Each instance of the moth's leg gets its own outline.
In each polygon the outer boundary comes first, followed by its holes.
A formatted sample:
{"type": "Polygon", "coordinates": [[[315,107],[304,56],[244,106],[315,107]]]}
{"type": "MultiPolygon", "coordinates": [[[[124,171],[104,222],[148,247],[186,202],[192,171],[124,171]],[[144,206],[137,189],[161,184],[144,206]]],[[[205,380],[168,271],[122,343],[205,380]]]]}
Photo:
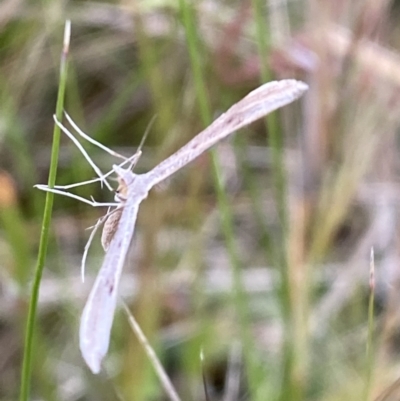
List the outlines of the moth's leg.
{"type": "Polygon", "coordinates": [[[105,176],[102,172],[93,161],[80,143],[66,127],[58,121],[55,115],[54,114],[53,118],[55,122],[59,127],[74,143],[88,162],[92,167],[98,176],[100,182],[105,184],[110,191],[114,190],[113,189],[104,176],[105,176]]]}
{"type": "Polygon", "coordinates": [[[110,214],[110,207],[109,207],[106,215],[99,218],[94,226],[90,227],[91,231],[90,235],[84,249],[84,252],[82,257],[81,266],[81,277],[83,283],[84,281],[85,270],[85,266],[87,255],[94,237],[98,229],[104,222],[110,214]]]}
{"type": "MultiPolygon", "coordinates": [[[[99,177],[93,179],[76,183],[72,184],[64,185],[65,186],[59,185],[54,185],[53,189],[65,190],[77,187],[86,185],[100,181],[102,179],[99,177]]],[[[49,188],[51,188],[46,185],[42,185],[49,188]]],[[[106,173],[108,174],[104,176],[109,176],[110,174],[106,173]]],[[[111,175],[113,172],[114,171],[111,171],[111,175]]]]}
{"type": "Polygon", "coordinates": [[[107,213],[103,216],[97,220],[96,224],[94,226],[87,228],[92,230],[91,231],[91,232],[87,242],[85,246],[84,251],[82,258],[81,265],[81,276],[82,282],[84,282],[85,266],[87,255],[94,237],[98,229],[108,218],[110,216],[120,209],[121,205],[122,204],[118,204],[118,206],[110,211],[111,208],[109,206],[107,213]]]}
{"type": "Polygon", "coordinates": [[[71,125],[78,134],[89,142],[93,144],[111,155],[122,159],[125,160],[128,158],[116,152],[97,141],[86,134],[82,131],[72,119],[65,111],[64,113],[66,117],[66,118],[71,125]]]}
{"type": "MultiPolygon", "coordinates": [[[[65,190],[70,189],[76,187],[82,186],[100,181],[102,177],[98,177],[91,180],[76,183],[63,186],[59,185],[55,185],[52,189],[48,185],[42,184],[38,184],[34,186],[34,187],[44,191],[51,192],[74,198],[84,202],[88,204],[88,200],[80,197],[76,195],[65,192],[65,190]]],[[[138,156],[135,154],[117,166],[121,167],[127,163],[131,163],[138,156]]],[[[112,169],[103,176],[103,177],[107,177],[116,172],[112,169]]]]}
{"type": "MultiPolygon", "coordinates": [[[[65,190],[73,188],[86,185],[100,181],[102,178],[106,178],[115,173],[114,169],[111,169],[110,171],[105,174],[101,177],[96,178],[89,180],[63,186],[59,185],[56,185],[52,188],[57,189],[65,190]]],[[[136,154],[135,154],[117,166],[121,167],[126,164],[135,162],[138,155],[136,154]]],[[[41,186],[44,187],[44,185],[41,186]]],[[[49,188],[47,185],[46,186],[49,188]]]]}
{"type": "MultiPolygon", "coordinates": [[[[70,124],[79,135],[91,143],[115,157],[121,158],[125,161],[119,165],[121,167],[126,163],[130,162],[130,170],[134,167],[142,154],[141,150],[150,130],[154,123],[156,116],[154,116],[147,127],[142,139],[136,152],[134,155],[128,158],[116,152],[97,141],[89,136],[81,130],[78,126],[68,114],[69,113],[64,112],[66,118],[70,124]]],[[[58,122],[54,116],[56,122],[63,131],[66,134],[70,137],[77,146],[84,156],[92,166],[94,168],[95,164],[91,160],[87,153],[73,135],[59,122],[58,122]]],[[[95,170],[100,179],[105,178],[110,174],[114,171],[112,169],[109,173],[103,175],[98,173],[95,168],[95,170]]]]}
{"type": "Polygon", "coordinates": [[[90,205],[94,207],[114,207],[120,205],[120,203],[116,202],[106,202],[104,203],[95,201],[94,199],[90,200],[71,193],[64,191],[58,189],[50,188],[46,185],[41,185],[39,184],[34,186],[34,187],[46,192],[50,192],[61,195],[76,199],[82,202],[90,205]]]}

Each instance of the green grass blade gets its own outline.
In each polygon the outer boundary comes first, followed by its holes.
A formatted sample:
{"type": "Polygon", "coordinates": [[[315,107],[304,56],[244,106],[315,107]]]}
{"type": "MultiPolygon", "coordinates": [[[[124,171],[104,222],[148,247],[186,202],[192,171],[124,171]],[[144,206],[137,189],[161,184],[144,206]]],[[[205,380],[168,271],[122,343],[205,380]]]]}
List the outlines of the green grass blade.
{"type": "MultiPolygon", "coordinates": [[[[261,372],[254,359],[255,354],[250,337],[249,328],[247,302],[241,278],[241,270],[240,261],[234,236],[233,221],[233,217],[229,205],[229,201],[225,193],[221,177],[221,172],[219,160],[215,151],[211,150],[212,165],[214,185],[216,190],[218,207],[221,214],[222,229],[226,244],[230,261],[232,267],[234,292],[233,298],[239,319],[239,326],[244,347],[249,351],[246,354],[246,366],[248,374],[250,393],[256,391],[257,371],[261,372]]],[[[180,9],[182,13],[190,59],[191,67],[194,79],[196,95],[199,106],[201,118],[205,127],[212,122],[212,116],[205,88],[206,88],[200,54],[199,41],[192,8],[191,3],[185,0],[179,0],[180,9]]]]}
{"type": "MultiPolygon", "coordinates": [[[[289,267],[286,252],[288,225],[287,194],[286,195],[287,187],[284,156],[284,143],[279,131],[277,117],[276,113],[272,113],[265,118],[272,157],[274,190],[275,190],[275,197],[281,229],[277,233],[273,233],[277,250],[275,253],[275,265],[280,273],[281,281],[281,285],[279,291],[280,302],[285,333],[291,333],[292,329],[292,322],[294,314],[293,306],[290,299],[290,290],[289,267]]],[[[284,335],[284,341],[282,363],[282,380],[280,388],[280,399],[283,400],[289,399],[298,400],[302,398],[301,389],[295,377],[295,364],[296,352],[293,341],[290,335],[284,335]]],[[[269,63],[270,47],[268,38],[271,36],[268,25],[265,22],[265,3],[260,0],[252,0],[252,4],[256,26],[256,32],[258,52],[260,60],[260,70],[262,81],[264,82],[272,80],[272,75],[269,69],[269,63]]]]}
{"type": "MultiPolygon", "coordinates": [[[[39,292],[42,274],[46,257],[50,223],[51,219],[54,194],[47,192],[44,211],[41,235],[38,254],[29,306],[25,335],[24,351],[21,376],[20,401],[26,401],[29,399],[31,375],[34,333],[39,292]]],[[[57,117],[61,122],[64,103],[64,99],[67,76],[68,57],[70,36],[70,21],[68,20],[65,25],[63,50],[61,55],[59,88],[57,97],[56,112],[57,117]]],[[[60,138],[60,129],[55,123],[53,134],[53,140],[48,185],[51,187],[55,185],[57,169],[60,138]]]]}
{"type": "Polygon", "coordinates": [[[374,343],[373,339],[374,333],[374,309],[375,287],[375,269],[374,252],[372,247],[370,257],[370,271],[369,286],[370,292],[369,296],[368,313],[368,331],[366,351],[366,370],[365,374],[364,399],[366,401],[368,401],[370,398],[373,376],[374,358],[374,343]]]}

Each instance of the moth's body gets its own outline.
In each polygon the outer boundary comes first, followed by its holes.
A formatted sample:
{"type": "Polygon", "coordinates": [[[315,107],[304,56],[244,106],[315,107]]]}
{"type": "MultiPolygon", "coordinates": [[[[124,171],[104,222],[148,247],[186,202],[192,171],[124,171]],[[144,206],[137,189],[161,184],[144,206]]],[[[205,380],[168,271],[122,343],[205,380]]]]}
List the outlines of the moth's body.
{"type": "Polygon", "coordinates": [[[127,187],[124,181],[118,177],[119,186],[116,191],[115,200],[121,203],[111,213],[105,221],[102,233],[101,239],[101,243],[104,250],[107,251],[109,247],[111,241],[117,229],[123,210],[127,197],[127,187]]]}
{"type": "MultiPolygon", "coordinates": [[[[76,198],[93,206],[109,206],[116,207],[109,216],[105,224],[102,236],[102,243],[106,253],[104,260],[84,308],[80,326],[80,347],[83,357],[93,373],[99,373],[101,366],[101,362],[108,349],[112,324],[116,305],[118,287],[124,263],[134,231],[139,205],[147,196],[150,189],[161,182],[192,161],[219,141],[241,128],[265,116],[271,112],[290,103],[301,96],[308,89],[307,85],[299,81],[290,79],[280,81],[268,82],[251,92],[175,153],[147,173],[139,175],[135,174],[129,169],[125,169],[117,165],[113,165],[113,171],[118,176],[119,188],[115,197],[116,203],[106,203],[102,204],[79,197],[69,193],[45,186],[39,186],[40,189],[76,198]]],[[[98,169],[94,167],[101,180],[105,178],[98,169]]]]}
{"type": "MultiPolygon", "coordinates": [[[[109,243],[105,258],[96,279],[82,314],[80,328],[80,347],[83,357],[93,373],[99,373],[102,360],[108,349],[113,319],[115,310],[120,279],[125,260],[132,238],[138,210],[141,202],[146,198],[151,187],[145,174],[137,175],[130,171],[115,165],[112,167],[118,176],[118,180],[125,193],[124,205],[120,209],[120,216],[119,221],[109,243]]],[[[116,197],[121,195],[117,193],[116,197]]]]}

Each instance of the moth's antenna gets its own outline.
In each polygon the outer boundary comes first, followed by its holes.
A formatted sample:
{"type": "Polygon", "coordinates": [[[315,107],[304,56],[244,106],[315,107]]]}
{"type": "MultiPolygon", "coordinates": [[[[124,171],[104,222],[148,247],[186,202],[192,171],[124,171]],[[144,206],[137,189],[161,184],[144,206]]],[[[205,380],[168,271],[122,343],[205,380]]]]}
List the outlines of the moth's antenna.
{"type": "Polygon", "coordinates": [[[157,117],[157,114],[155,114],[152,118],[148,125],[146,129],[139,145],[136,152],[137,156],[137,157],[133,159],[130,165],[130,170],[132,170],[136,165],[142,153],[142,149],[145,142],[149,133],[152,128],[157,117]]]}
{"type": "Polygon", "coordinates": [[[148,125],[140,143],[138,149],[138,151],[142,151],[141,150],[149,133],[152,128],[157,117],[158,117],[156,113],[152,118],[148,125]]]}

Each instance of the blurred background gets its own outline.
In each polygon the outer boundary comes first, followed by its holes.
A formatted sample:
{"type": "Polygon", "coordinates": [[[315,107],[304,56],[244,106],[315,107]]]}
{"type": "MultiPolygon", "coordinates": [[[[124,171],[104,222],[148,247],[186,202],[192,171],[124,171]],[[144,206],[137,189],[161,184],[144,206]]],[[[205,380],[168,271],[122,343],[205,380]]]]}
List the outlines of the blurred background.
{"type": "MultiPolygon", "coordinates": [[[[135,172],[147,171],[188,141],[235,102],[262,83],[273,79],[298,78],[311,87],[299,101],[240,131],[153,190],[140,209],[134,240],[119,290],[150,341],[182,400],[206,400],[203,377],[211,400],[392,400],[400,400],[400,379],[399,148],[397,133],[400,120],[399,2],[379,0],[215,1],[47,1],[1,0],[0,11],[0,400],[18,399],[24,334],[46,196],[32,185],[47,183],[64,23],[70,17],[72,29],[65,109],[81,129],[97,140],[128,157],[134,153],[152,118],[156,116],[135,172]]],[[[78,345],[79,317],[104,254],[97,235],[88,254],[86,284],[81,284],[79,266],[90,228],[105,211],[56,195],[35,331],[31,400],[168,400],[123,311],[116,313],[109,352],[99,375],[93,375],[83,362],[78,345]]],[[[92,179],[95,174],[72,142],[63,134],[56,182],[61,185],[92,179]]],[[[91,144],[82,143],[103,172],[109,170],[116,159],[91,144]]],[[[113,194],[96,184],[75,189],[74,194],[112,202],[113,194]]]]}

